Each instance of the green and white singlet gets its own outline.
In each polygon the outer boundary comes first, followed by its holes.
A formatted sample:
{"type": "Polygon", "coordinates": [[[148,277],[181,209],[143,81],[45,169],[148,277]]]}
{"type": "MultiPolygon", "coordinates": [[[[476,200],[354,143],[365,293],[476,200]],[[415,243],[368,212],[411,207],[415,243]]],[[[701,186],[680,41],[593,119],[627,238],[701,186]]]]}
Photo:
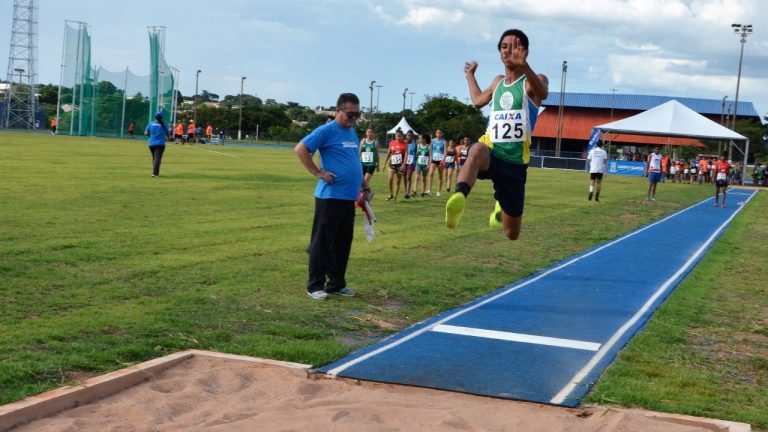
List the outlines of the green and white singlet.
{"type": "Polygon", "coordinates": [[[528,164],[530,157],[530,148],[532,131],[535,125],[538,115],[538,107],[529,99],[525,89],[526,79],[524,75],[511,84],[506,84],[504,79],[500,80],[492,96],[492,107],[486,132],[489,146],[494,154],[500,159],[506,162],[516,164],[528,164]]]}
{"type": "Polygon", "coordinates": [[[420,167],[425,167],[429,164],[430,160],[429,161],[430,153],[430,144],[421,145],[417,144],[416,151],[416,164],[420,167]]]}
{"type": "Polygon", "coordinates": [[[365,137],[361,142],[361,161],[363,166],[376,166],[378,157],[376,153],[376,145],[377,141],[375,139],[369,143],[365,137]]]}

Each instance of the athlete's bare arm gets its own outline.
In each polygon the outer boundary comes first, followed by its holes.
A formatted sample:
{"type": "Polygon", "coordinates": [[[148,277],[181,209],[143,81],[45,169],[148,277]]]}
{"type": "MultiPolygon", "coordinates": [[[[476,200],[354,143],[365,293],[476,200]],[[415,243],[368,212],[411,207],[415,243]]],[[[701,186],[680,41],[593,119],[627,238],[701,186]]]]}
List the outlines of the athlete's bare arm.
{"type": "Polygon", "coordinates": [[[475,76],[475,72],[478,66],[477,61],[470,61],[465,63],[464,71],[468,82],[470,95],[473,105],[478,108],[481,108],[490,103],[494,89],[503,76],[500,75],[495,78],[490,86],[484,90],[481,90],[475,76]]]}

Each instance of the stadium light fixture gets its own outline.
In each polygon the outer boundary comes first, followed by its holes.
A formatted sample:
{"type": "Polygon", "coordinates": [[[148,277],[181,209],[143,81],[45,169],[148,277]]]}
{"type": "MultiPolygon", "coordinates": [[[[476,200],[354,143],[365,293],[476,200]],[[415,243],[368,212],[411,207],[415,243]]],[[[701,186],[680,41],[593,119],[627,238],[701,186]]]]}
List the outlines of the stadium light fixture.
{"type": "Polygon", "coordinates": [[[243,76],[241,78],[241,85],[239,101],[239,114],[238,135],[238,140],[241,140],[242,138],[241,132],[242,128],[242,112],[243,100],[242,102],[243,95],[244,81],[247,77],[243,76]]]}
{"type": "Polygon", "coordinates": [[[413,95],[417,93],[415,92],[411,92],[413,91],[409,92],[410,98],[410,110],[413,111],[413,95]]]}
{"type": "MultiPolygon", "coordinates": [[[[738,105],[740,84],[740,80],[742,68],[744,45],[745,45],[747,36],[753,32],[752,25],[750,24],[732,24],[733,31],[741,36],[740,41],[741,45],[737,79],[737,84],[734,103],[734,112],[733,121],[731,129],[735,131],[738,109],[738,105]]],[[[729,143],[728,160],[732,160],[732,144],[729,143]]]]}
{"type": "Polygon", "coordinates": [[[374,84],[377,82],[373,79],[370,83],[369,87],[370,91],[370,95],[369,116],[369,128],[372,124],[373,118],[373,92],[374,84]]]}
{"type": "Polygon", "coordinates": [[[377,92],[376,109],[377,114],[379,112],[380,88],[384,86],[379,84],[378,84],[375,87],[377,88],[377,92]]]}
{"type": "Polygon", "coordinates": [[[403,98],[403,112],[405,111],[406,97],[407,91],[408,93],[408,88],[405,88],[402,94],[403,98]]]}
{"type": "Polygon", "coordinates": [[[567,70],[567,62],[565,59],[562,64],[561,84],[560,93],[560,97],[558,109],[558,121],[556,141],[555,150],[555,156],[560,158],[561,148],[562,132],[562,128],[564,109],[564,103],[565,89],[567,70]]]}
{"type": "Polygon", "coordinates": [[[196,128],[197,126],[197,121],[196,117],[197,113],[197,100],[198,90],[199,76],[201,72],[202,71],[198,69],[196,72],[196,76],[195,93],[193,103],[193,122],[195,126],[196,128]]]}

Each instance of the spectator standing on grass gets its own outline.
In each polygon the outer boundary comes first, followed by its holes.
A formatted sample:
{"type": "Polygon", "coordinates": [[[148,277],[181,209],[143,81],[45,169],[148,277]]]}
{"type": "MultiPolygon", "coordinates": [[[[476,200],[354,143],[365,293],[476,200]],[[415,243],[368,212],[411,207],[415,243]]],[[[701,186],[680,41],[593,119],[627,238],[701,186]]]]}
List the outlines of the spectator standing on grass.
{"type": "Polygon", "coordinates": [[[152,177],[158,177],[160,173],[160,167],[163,155],[166,145],[166,141],[170,134],[170,132],[163,121],[163,113],[161,109],[155,114],[155,118],[147,127],[143,135],[149,136],[148,145],[152,158],[152,167],[153,165],[152,177]]]}
{"type": "Polygon", "coordinates": [[[209,123],[206,128],[205,133],[207,139],[207,143],[209,143],[210,144],[212,142],[213,128],[211,124],[209,123]]]}
{"type": "Polygon", "coordinates": [[[177,143],[181,142],[183,145],[184,141],[184,127],[182,122],[178,120],[177,124],[174,129],[174,141],[177,143]]]}
{"type": "Polygon", "coordinates": [[[135,124],[132,122],[131,122],[128,127],[128,139],[135,139],[135,124]]]}
{"type": "Polygon", "coordinates": [[[318,127],[300,141],[294,150],[301,163],[318,181],[315,190],[315,208],[309,252],[309,277],[307,287],[308,296],[320,301],[332,294],[349,297],[355,296],[356,292],[346,285],[345,275],[352,244],[354,230],[355,204],[361,193],[364,201],[370,201],[372,193],[364,178],[359,156],[359,139],[354,125],[361,115],[359,99],[354,93],[342,93],[337,100],[335,120],[318,127]],[[322,168],[317,167],[311,156],[317,151],[322,159],[322,168]]]}
{"type": "Polygon", "coordinates": [[[602,141],[598,141],[593,149],[589,151],[587,158],[589,165],[590,184],[589,189],[588,200],[592,200],[594,192],[595,201],[599,202],[599,197],[601,190],[602,182],[603,178],[607,171],[607,161],[608,157],[607,152],[603,149],[603,145],[602,141]]]}
{"type": "Polygon", "coordinates": [[[656,201],[655,197],[657,184],[660,182],[662,174],[661,167],[662,156],[659,151],[659,147],[655,147],[652,153],[648,155],[647,163],[648,169],[647,173],[649,186],[648,187],[648,191],[646,201],[656,201]]]}
{"type": "Polygon", "coordinates": [[[187,143],[194,144],[195,140],[195,132],[196,128],[195,125],[194,120],[190,120],[187,129],[187,143]]]}
{"type": "Polygon", "coordinates": [[[57,121],[56,117],[53,117],[50,122],[51,128],[51,134],[55,135],[56,134],[57,126],[57,121]]]}

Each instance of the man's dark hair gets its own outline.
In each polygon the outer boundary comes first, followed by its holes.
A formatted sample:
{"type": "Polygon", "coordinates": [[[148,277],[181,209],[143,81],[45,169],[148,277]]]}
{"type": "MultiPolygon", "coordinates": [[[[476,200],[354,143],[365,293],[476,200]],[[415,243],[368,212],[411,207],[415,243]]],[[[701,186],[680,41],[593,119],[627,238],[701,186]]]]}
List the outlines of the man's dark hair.
{"type": "Polygon", "coordinates": [[[351,103],[355,105],[359,105],[360,103],[359,99],[355,94],[351,93],[342,93],[339,97],[337,101],[337,108],[341,108],[345,105],[343,104],[351,103]]]}
{"type": "Polygon", "coordinates": [[[501,36],[498,43],[497,48],[500,52],[502,40],[508,36],[514,36],[518,38],[521,42],[526,50],[529,48],[529,41],[527,36],[521,30],[517,29],[507,29],[501,36]]]}

